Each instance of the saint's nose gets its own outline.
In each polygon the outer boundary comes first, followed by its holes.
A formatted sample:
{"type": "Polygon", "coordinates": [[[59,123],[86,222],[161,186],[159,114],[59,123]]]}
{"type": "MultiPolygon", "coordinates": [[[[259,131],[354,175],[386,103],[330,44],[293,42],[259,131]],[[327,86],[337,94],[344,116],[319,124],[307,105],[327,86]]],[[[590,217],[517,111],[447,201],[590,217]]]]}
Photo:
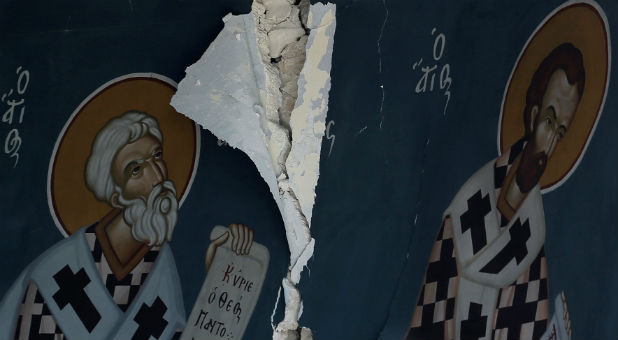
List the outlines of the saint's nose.
{"type": "Polygon", "coordinates": [[[544,143],[543,150],[548,158],[551,156],[558,142],[558,131],[555,129],[550,129],[544,143]]]}
{"type": "Polygon", "coordinates": [[[151,169],[153,182],[152,185],[153,187],[163,182],[165,178],[164,179],[164,175],[163,171],[156,161],[152,159],[148,160],[150,166],[148,167],[151,169]]]}

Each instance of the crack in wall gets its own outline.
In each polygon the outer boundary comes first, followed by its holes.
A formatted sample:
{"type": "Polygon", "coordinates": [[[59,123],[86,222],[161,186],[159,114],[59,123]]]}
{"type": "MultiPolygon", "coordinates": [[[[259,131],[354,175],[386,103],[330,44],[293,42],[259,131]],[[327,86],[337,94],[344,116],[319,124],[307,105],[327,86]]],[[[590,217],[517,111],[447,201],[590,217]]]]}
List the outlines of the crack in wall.
{"type": "MultiPolygon", "coordinates": [[[[286,305],[283,320],[274,327],[273,339],[311,339],[311,331],[297,324],[302,311],[302,301],[300,293],[296,287],[303,269],[312,256],[315,242],[310,233],[311,214],[315,200],[322,137],[327,129],[325,124],[330,86],[330,72],[335,26],[335,4],[309,4],[309,0],[254,0],[251,14],[236,16],[229,14],[223,18],[225,25],[223,30],[211,44],[198,62],[188,68],[171,103],[176,109],[209,130],[218,138],[247,153],[268,185],[283,218],[290,254],[290,263],[286,277],[281,280],[286,305]]],[[[274,326],[276,306],[270,321],[274,326]]]]}
{"type": "Polygon", "coordinates": [[[282,284],[286,305],[283,319],[276,327],[273,334],[273,339],[294,339],[311,337],[310,329],[298,326],[298,321],[302,313],[303,305],[301,295],[295,285],[300,281],[300,274],[313,254],[315,240],[311,237],[310,230],[311,213],[315,199],[315,190],[319,173],[319,158],[322,138],[326,129],[325,122],[330,81],[330,56],[332,52],[332,40],[334,33],[334,6],[318,4],[310,7],[308,0],[300,0],[297,11],[292,7],[291,14],[296,28],[301,27],[305,30],[309,30],[309,35],[296,36],[294,31],[287,31],[295,40],[288,38],[289,44],[282,51],[281,55],[269,55],[271,62],[274,60],[280,72],[282,100],[279,110],[280,123],[289,125],[292,146],[285,163],[285,172],[280,174],[278,178],[280,193],[283,199],[283,215],[290,252],[290,265],[287,277],[283,279],[282,284]],[[286,88],[294,90],[295,96],[289,95],[286,102],[286,88]]]}
{"type": "Polygon", "coordinates": [[[383,118],[384,120],[383,113],[383,107],[385,99],[385,93],[384,84],[382,78],[382,55],[381,44],[385,27],[389,16],[389,12],[386,4],[386,0],[382,0],[383,5],[385,12],[385,16],[381,27],[379,36],[377,40],[378,66],[379,79],[380,83],[381,95],[381,99],[380,103],[379,114],[381,117],[379,127],[382,131],[383,118]]]}

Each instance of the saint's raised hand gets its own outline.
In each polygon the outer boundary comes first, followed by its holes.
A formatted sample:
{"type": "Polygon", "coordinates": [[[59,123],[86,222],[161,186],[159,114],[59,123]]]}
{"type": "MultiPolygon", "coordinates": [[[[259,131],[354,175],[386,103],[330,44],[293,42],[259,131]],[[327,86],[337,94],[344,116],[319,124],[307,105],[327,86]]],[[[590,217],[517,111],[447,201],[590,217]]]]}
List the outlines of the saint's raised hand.
{"type": "Polygon", "coordinates": [[[234,223],[229,225],[229,230],[211,239],[211,242],[208,247],[205,256],[206,273],[209,270],[215,255],[217,248],[222,245],[225,244],[231,233],[232,237],[231,248],[237,255],[245,255],[249,254],[253,240],[253,232],[250,228],[242,224],[234,223]]]}

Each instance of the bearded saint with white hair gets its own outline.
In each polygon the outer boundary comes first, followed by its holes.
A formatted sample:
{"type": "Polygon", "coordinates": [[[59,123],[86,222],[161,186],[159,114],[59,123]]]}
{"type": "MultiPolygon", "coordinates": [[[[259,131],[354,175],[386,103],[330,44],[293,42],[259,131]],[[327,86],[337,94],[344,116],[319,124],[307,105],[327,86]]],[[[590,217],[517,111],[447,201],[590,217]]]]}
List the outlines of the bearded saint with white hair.
{"type": "MultiPolygon", "coordinates": [[[[143,112],[131,111],[109,121],[97,134],[85,170],[86,184],[98,200],[108,203],[114,209],[96,223],[81,229],[47,250],[26,268],[0,302],[0,339],[65,339],[166,339],[177,338],[184,328],[186,320],[179,277],[169,243],[176,224],[179,205],[174,184],[167,177],[167,168],[163,159],[162,134],[155,118],[143,112]]],[[[248,254],[252,243],[253,232],[244,225],[232,224],[230,228],[234,251],[239,254],[248,254]]],[[[206,252],[206,271],[212,262],[217,247],[227,241],[230,233],[226,233],[211,242],[206,252]]]]}

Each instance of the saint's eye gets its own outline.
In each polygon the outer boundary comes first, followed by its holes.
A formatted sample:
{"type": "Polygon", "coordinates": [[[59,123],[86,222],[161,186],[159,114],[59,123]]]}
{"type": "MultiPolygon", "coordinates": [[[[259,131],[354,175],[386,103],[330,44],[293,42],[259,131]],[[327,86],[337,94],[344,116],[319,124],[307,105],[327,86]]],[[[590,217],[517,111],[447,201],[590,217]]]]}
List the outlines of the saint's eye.
{"type": "Polygon", "coordinates": [[[160,160],[162,157],[162,151],[160,150],[158,150],[153,153],[153,157],[157,160],[160,160]]]}
{"type": "Polygon", "coordinates": [[[131,170],[131,176],[135,176],[139,175],[140,171],[141,173],[142,168],[143,167],[139,165],[134,167],[131,170]]]}

